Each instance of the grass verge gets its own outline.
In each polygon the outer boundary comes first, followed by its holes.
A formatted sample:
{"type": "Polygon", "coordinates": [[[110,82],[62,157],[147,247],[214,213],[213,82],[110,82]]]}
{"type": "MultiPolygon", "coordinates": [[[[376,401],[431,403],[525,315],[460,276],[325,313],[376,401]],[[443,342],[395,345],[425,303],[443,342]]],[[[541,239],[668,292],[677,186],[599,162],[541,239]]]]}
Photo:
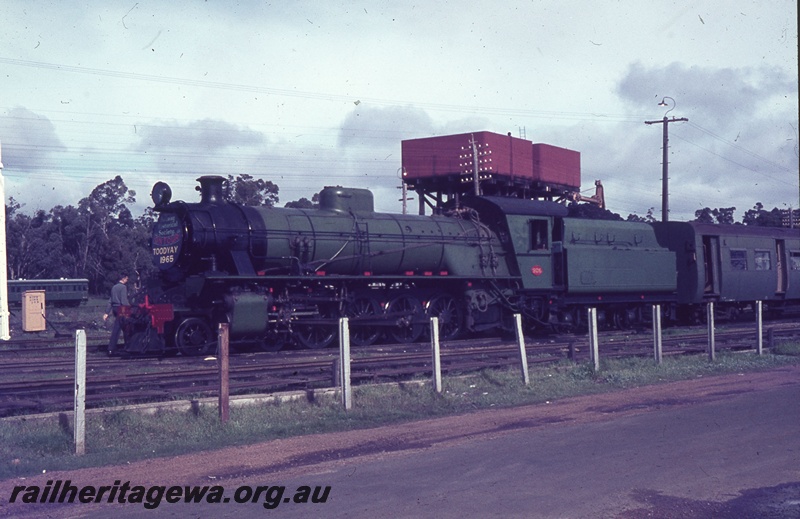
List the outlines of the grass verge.
{"type": "Polygon", "coordinates": [[[336,397],[321,397],[312,402],[304,401],[232,408],[230,422],[220,425],[215,408],[201,408],[198,413],[161,411],[150,416],[131,411],[112,411],[87,417],[87,455],[73,456],[72,435],[68,425],[57,421],[0,420],[0,480],[48,471],[131,462],[147,458],[174,455],[307,434],[371,427],[426,418],[465,413],[480,409],[540,403],[578,395],[593,394],[625,388],[727,373],[765,370],[800,362],[800,344],[781,346],[780,354],[720,353],[713,364],[701,356],[670,357],[657,367],[650,359],[632,358],[605,360],[598,373],[593,373],[589,365],[566,362],[532,369],[530,386],[523,386],[517,369],[484,370],[478,373],[444,376],[444,394],[434,395],[430,383],[371,385],[354,387],[354,408],[345,413],[336,397]]]}

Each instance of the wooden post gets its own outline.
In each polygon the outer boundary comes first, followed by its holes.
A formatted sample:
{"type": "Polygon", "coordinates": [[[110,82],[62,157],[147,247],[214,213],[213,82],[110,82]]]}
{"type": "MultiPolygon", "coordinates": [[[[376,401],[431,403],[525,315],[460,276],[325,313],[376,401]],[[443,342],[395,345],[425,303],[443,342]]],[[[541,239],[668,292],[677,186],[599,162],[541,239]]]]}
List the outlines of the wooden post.
{"type": "Polygon", "coordinates": [[[662,347],[661,318],[661,305],[653,305],[652,310],[653,335],[654,337],[654,355],[656,364],[662,364],[662,358],[663,354],[662,347]]]}
{"type": "Polygon", "coordinates": [[[432,353],[433,377],[434,389],[436,393],[442,393],[441,362],[440,356],[439,333],[439,324],[438,317],[430,317],[430,330],[432,353]]]}
{"type": "Polygon", "coordinates": [[[521,366],[521,371],[523,382],[527,387],[530,384],[528,367],[526,349],[525,341],[523,333],[521,315],[517,313],[518,314],[514,314],[516,335],[519,351],[521,366]]]}
{"type": "Polygon", "coordinates": [[[763,328],[762,301],[756,301],[756,321],[757,343],[757,355],[763,355],[763,328]]]}
{"type": "Polygon", "coordinates": [[[715,335],[714,312],[714,303],[710,301],[707,305],[707,313],[708,335],[708,359],[713,362],[715,359],[715,335]]]}
{"type": "Polygon", "coordinates": [[[348,318],[344,317],[339,319],[339,336],[340,358],[340,375],[341,385],[342,403],[345,410],[350,410],[352,406],[351,377],[351,370],[349,324],[348,318]]]}
{"type": "Polygon", "coordinates": [[[590,342],[590,357],[593,363],[593,369],[596,373],[600,368],[597,323],[597,311],[594,307],[588,309],[589,340],[590,342]]]}
{"type": "Polygon", "coordinates": [[[81,455],[85,454],[85,408],[86,386],[86,335],[85,330],[75,330],[75,364],[74,409],[74,437],[75,455],[81,455]]]}
{"type": "Polygon", "coordinates": [[[219,396],[219,416],[222,423],[226,423],[229,419],[229,323],[220,323],[218,336],[220,389],[219,396]]]}

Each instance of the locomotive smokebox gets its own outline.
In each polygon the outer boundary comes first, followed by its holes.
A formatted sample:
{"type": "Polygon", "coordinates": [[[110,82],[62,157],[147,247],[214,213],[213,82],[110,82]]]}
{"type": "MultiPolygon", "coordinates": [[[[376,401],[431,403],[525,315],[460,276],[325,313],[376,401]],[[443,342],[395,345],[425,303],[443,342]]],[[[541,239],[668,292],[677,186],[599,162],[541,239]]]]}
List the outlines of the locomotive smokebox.
{"type": "Polygon", "coordinates": [[[217,204],[216,205],[224,203],[223,186],[225,179],[224,177],[215,175],[201,176],[197,180],[201,184],[199,188],[201,195],[201,203],[204,204],[217,204]]]}

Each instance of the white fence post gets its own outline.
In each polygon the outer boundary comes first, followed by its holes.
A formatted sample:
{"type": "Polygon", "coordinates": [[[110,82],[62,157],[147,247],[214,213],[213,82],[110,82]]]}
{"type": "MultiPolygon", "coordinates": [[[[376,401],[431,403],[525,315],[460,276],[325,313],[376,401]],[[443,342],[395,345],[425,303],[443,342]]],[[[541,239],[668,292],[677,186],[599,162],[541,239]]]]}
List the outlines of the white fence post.
{"type": "Polygon", "coordinates": [[[85,454],[85,409],[86,387],[86,335],[85,330],[80,329],[75,331],[75,370],[74,393],[74,437],[75,455],[81,455],[85,454]]]}
{"type": "Polygon", "coordinates": [[[707,305],[707,313],[708,335],[708,357],[709,361],[715,361],[715,335],[714,312],[714,303],[710,301],[707,305]]]}
{"type": "Polygon", "coordinates": [[[593,368],[595,372],[600,370],[599,351],[597,321],[597,309],[593,307],[588,309],[589,341],[590,339],[590,357],[593,363],[593,368]]]}
{"type": "Polygon", "coordinates": [[[529,375],[525,341],[523,333],[521,315],[517,313],[514,314],[516,335],[518,345],[521,365],[521,370],[523,382],[526,386],[530,384],[529,375]]]}
{"type": "Polygon", "coordinates": [[[7,283],[8,281],[7,270],[6,215],[5,204],[5,180],[2,171],[3,167],[2,160],[2,150],[0,145],[0,199],[3,203],[0,207],[0,340],[6,341],[10,340],[10,314],[8,306],[8,290],[7,283]]]}
{"type": "Polygon", "coordinates": [[[756,320],[757,342],[757,354],[762,356],[763,352],[763,324],[762,305],[762,301],[756,301],[756,320]]]}
{"type": "Polygon", "coordinates": [[[661,305],[656,304],[652,308],[652,317],[654,341],[654,355],[656,364],[660,365],[662,361],[663,352],[662,347],[661,317],[661,305]]]}
{"type": "Polygon", "coordinates": [[[342,397],[342,402],[345,410],[350,410],[352,406],[351,379],[350,356],[350,347],[349,324],[348,318],[344,317],[339,319],[339,336],[340,358],[340,373],[342,397]]]}
{"type": "Polygon", "coordinates": [[[442,391],[441,364],[439,338],[439,324],[438,317],[430,317],[430,330],[432,354],[433,374],[434,389],[436,393],[441,393],[442,391]]]}

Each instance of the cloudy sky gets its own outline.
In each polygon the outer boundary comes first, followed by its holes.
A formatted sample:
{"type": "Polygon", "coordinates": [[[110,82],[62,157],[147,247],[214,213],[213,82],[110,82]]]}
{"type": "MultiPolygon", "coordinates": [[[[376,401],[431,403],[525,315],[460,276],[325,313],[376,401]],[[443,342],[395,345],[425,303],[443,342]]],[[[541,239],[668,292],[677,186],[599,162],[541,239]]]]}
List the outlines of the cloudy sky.
{"type": "Polygon", "coordinates": [[[249,174],[275,182],[280,188],[280,204],[312,195],[326,185],[368,187],[376,191],[377,209],[399,212],[400,140],[477,131],[504,133],[581,151],[583,189],[591,193],[595,178],[604,181],[608,208],[625,216],[661,207],[661,125],[646,125],[643,121],[661,119],[667,109],[656,105],[667,95],[671,116],[690,120],[669,125],[671,219],[690,219],[698,208],[737,206],[737,219],[758,201],[770,208],[800,205],[798,162],[798,36],[796,0],[643,1],[629,0],[389,1],[98,0],[94,1],[4,0],[0,6],[0,138],[7,193],[31,210],[76,203],[95,186],[119,174],[136,193],[139,211],[149,202],[150,189],[157,179],[171,183],[176,198],[196,201],[195,179],[202,174],[249,174]]]}

